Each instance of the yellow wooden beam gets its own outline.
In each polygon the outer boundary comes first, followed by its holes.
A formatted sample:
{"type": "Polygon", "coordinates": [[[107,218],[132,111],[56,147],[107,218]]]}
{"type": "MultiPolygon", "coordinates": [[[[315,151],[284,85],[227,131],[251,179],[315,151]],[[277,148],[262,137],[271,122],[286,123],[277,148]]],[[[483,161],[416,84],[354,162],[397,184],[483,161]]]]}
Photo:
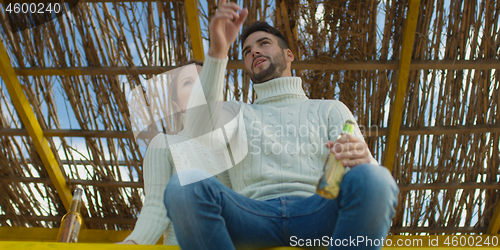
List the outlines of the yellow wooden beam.
{"type": "MultiPolygon", "coordinates": [[[[35,228],[13,227],[0,227],[0,241],[23,241],[46,242],[55,242],[58,234],[58,228],[35,228]]],[[[112,230],[90,229],[82,229],[77,240],[81,243],[114,243],[123,241],[132,231],[130,230],[124,230],[118,231],[112,230]]],[[[163,244],[163,236],[162,235],[156,244],[163,244]]]]}
{"type": "Polygon", "coordinates": [[[402,115],[406,93],[412,54],[420,4],[420,0],[410,0],[405,23],[403,41],[401,52],[401,59],[400,57],[398,72],[396,97],[391,107],[390,111],[392,115],[389,125],[389,133],[385,150],[385,160],[384,165],[391,171],[392,171],[400,137],[400,130],[402,115]]]}
{"type": "Polygon", "coordinates": [[[496,234],[499,232],[500,228],[500,201],[498,201],[496,207],[494,214],[492,218],[488,227],[487,232],[489,234],[496,234]]]}
{"type": "MultiPolygon", "coordinates": [[[[432,247],[432,249],[451,247],[496,247],[500,250],[500,234],[486,235],[429,235],[423,236],[413,235],[409,236],[399,235],[389,235],[384,241],[384,249],[393,249],[403,247],[418,247],[427,248],[432,247]]],[[[58,229],[41,228],[0,227],[0,243],[4,241],[14,241],[18,242],[22,241],[37,242],[54,242],[57,235],[58,229]]],[[[123,241],[132,231],[126,230],[120,231],[93,229],[82,229],[79,236],[79,243],[114,243],[123,241]]],[[[287,249],[296,249],[298,248],[281,247],[277,248],[269,248],[274,250],[287,249]]],[[[161,237],[157,244],[162,244],[163,240],[161,237]]],[[[4,248],[0,244],[0,249],[8,249],[4,248]]],[[[372,244],[378,244],[376,241],[372,244]]],[[[291,242],[299,242],[295,240],[291,242]]],[[[300,244],[305,244],[305,241],[300,244]]]]}
{"type": "Polygon", "coordinates": [[[13,104],[21,120],[32,140],[39,156],[42,161],[45,168],[62,201],[65,208],[69,210],[72,198],[72,193],[70,188],[67,184],[64,176],[58,164],[39,123],[35,115],[12,66],[8,55],[2,42],[0,42],[0,76],[5,83],[13,104]]]}
{"type": "Polygon", "coordinates": [[[120,244],[84,243],[70,243],[48,242],[29,242],[7,241],[0,241],[0,249],[7,250],[52,250],[61,249],[84,250],[92,249],[99,250],[139,250],[137,249],[146,250],[179,250],[181,249],[177,246],[151,245],[124,245],[120,244]]]}
{"type": "Polygon", "coordinates": [[[190,35],[191,39],[191,43],[193,51],[193,55],[194,59],[204,60],[204,50],[202,40],[200,24],[199,19],[198,4],[198,0],[185,0],[185,4],[190,35]]]}
{"type": "MultiPolygon", "coordinates": [[[[34,242],[4,241],[0,241],[0,249],[7,250],[23,250],[25,249],[30,250],[34,249],[41,250],[70,249],[75,250],[86,250],[90,249],[101,250],[134,250],[138,249],[149,250],[180,250],[179,246],[153,245],[121,245],[113,244],[91,243],[68,243],[46,242],[34,242]]],[[[449,250],[472,249],[484,249],[484,247],[456,246],[457,247],[451,246],[439,247],[432,247],[433,250],[449,250]]],[[[385,246],[381,249],[389,250],[394,249],[418,250],[429,247],[416,247],[412,246],[408,247],[389,247],[385,246]]],[[[305,248],[293,247],[276,247],[274,248],[267,248],[261,250],[292,250],[303,249],[305,248]]],[[[485,249],[500,250],[500,247],[493,247],[491,246],[485,249]]]]}

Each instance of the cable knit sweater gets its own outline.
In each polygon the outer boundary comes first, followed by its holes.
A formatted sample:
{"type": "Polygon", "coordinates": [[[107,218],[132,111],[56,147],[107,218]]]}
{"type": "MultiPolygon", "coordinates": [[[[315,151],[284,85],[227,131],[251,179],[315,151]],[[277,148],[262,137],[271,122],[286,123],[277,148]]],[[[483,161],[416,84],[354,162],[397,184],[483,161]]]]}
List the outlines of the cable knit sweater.
{"type": "MultiPolygon", "coordinates": [[[[266,200],[286,195],[308,197],[314,194],[316,185],[322,173],[322,168],[329,152],[323,144],[330,140],[335,140],[342,130],[345,120],[349,119],[354,120],[353,115],[343,103],[333,100],[309,100],[303,91],[301,79],[296,77],[284,77],[253,85],[258,97],[253,104],[234,102],[238,109],[233,115],[236,118],[224,126],[225,134],[210,138],[211,142],[207,146],[218,145],[219,149],[203,149],[208,151],[213,150],[224,150],[228,142],[233,156],[247,149],[247,153],[233,158],[237,165],[217,176],[226,185],[232,187],[235,191],[253,199],[266,200]]],[[[176,240],[163,203],[163,194],[168,181],[173,173],[173,160],[166,145],[167,135],[156,136],[149,146],[144,159],[144,176],[146,200],[133,232],[126,240],[133,240],[140,244],[154,244],[165,230],[166,234],[164,244],[176,244],[176,240]]],[[[216,59],[207,56],[199,78],[201,82],[201,88],[194,88],[189,101],[186,117],[186,134],[184,130],[179,137],[188,134],[192,137],[213,123],[204,120],[203,109],[192,109],[198,105],[202,105],[212,101],[223,101],[224,76],[227,60],[216,59]]],[[[355,127],[355,136],[362,138],[359,128],[355,127]]],[[[378,164],[373,158],[372,163],[378,164]]]]}
{"type": "MultiPolygon", "coordinates": [[[[307,98],[302,88],[301,78],[295,77],[282,77],[262,83],[252,85],[258,97],[252,105],[241,102],[235,102],[239,109],[234,111],[222,108],[223,112],[232,112],[236,118],[224,126],[226,132],[218,137],[211,137],[208,143],[206,139],[198,142],[212,147],[229,143],[236,165],[228,170],[232,187],[235,191],[253,199],[264,200],[285,196],[309,197],[315,193],[316,185],[321,175],[324,164],[329,151],[324,145],[328,141],[334,141],[341,132],[346,119],[354,120],[353,115],[342,102],[334,100],[311,100],[307,98]],[[235,157],[235,152],[242,149],[249,149],[246,154],[235,157]]],[[[186,131],[193,138],[199,135],[199,131],[210,131],[210,126],[217,123],[218,113],[190,107],[211,103],[223,100],[223,94],[224,78],[227,59],[218,59],[207,56],[199,78],[201,87],[195,87],[188,103],[188,111],[186,115],[186,131]],[[212,115],[212,121],[206,121],[207,112],[212,115]]],[[[353,135],[363,138],[357,125],[353,135]]],[[[372,163],[378,164],[372,157],[372,163]]]]}

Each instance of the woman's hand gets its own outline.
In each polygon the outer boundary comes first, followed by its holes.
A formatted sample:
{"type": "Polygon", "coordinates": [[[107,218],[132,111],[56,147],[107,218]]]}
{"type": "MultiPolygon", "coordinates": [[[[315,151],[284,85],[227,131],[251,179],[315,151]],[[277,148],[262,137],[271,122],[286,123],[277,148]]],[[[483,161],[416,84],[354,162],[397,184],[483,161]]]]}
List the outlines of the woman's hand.
{"type": "Polygon", "coordinates": [[[138,245],[135,241],[131,240],[126,240],[128,241],[118,242],[114,244],[125,244],[134,245],[138,245]]]}

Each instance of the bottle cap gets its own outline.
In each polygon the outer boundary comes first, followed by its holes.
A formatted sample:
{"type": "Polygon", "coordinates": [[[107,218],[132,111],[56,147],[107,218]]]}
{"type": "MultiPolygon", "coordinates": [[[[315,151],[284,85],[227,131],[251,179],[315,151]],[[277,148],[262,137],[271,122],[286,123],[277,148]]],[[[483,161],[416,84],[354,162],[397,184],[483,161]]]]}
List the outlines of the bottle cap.
{"type": "Polygon", "coordinates": [[[79,187],[77,187],[74,192],[73,196],[73,200],[78,199],[76,200],[81,200],[83,193],[83,188],[79,187]]]}

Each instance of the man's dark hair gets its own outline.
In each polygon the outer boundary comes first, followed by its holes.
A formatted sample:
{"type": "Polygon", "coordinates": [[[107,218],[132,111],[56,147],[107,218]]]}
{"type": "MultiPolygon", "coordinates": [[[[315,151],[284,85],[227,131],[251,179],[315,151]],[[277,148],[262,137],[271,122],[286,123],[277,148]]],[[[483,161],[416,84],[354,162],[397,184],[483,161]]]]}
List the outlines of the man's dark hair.
{"type": "Polygon", "coordinates": [[[257,21],[248,26],[242,31],[241,40],[242,47],[244,43],[248,36],[255,32],[262,31],[269,33],[277,37],[278,39],[278,45],[283,49],[289,49],[289,46],[287,41],[280,31],[275,28],[271,26],[266,22],[257,21]]]}

